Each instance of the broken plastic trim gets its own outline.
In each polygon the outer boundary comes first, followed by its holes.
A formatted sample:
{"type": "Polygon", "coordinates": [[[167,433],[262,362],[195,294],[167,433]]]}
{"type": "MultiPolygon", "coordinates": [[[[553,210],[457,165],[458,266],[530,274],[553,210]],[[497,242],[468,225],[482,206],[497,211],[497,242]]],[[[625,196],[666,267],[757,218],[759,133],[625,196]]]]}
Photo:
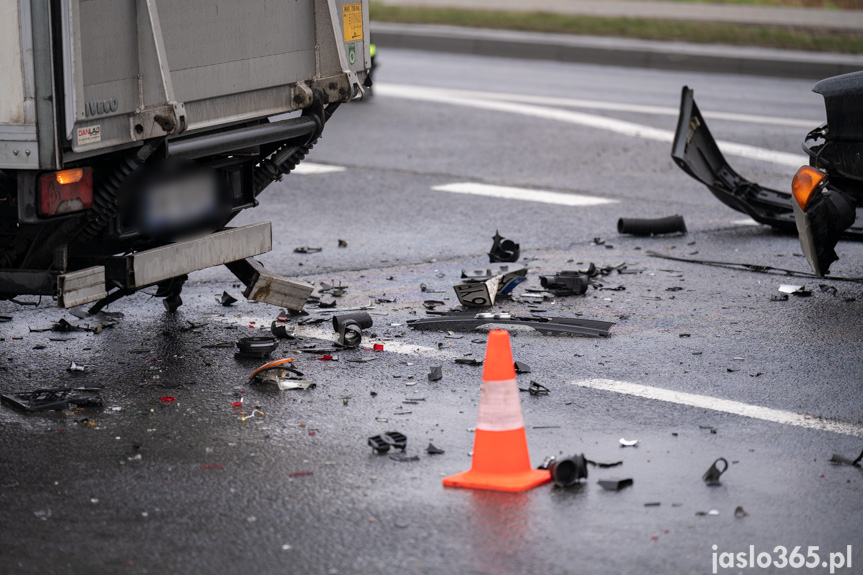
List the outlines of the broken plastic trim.
{"type": "Polygon", "coordinates": [[[590,276],[577,271],[561,271],[552,276],[539,276],[540,282],[542,287],[558,297],[577,295],[584,295],[590,284],[590,276]]]}
{"type": "Polygon", "coordinates": [[[515,262],[519,259],[520,253],[520,245],[511,240],[506,239],[500,236],[499,231],[496,230],[495,236],[493,236],[493,245],[489,253],[490,263],[505,262],[515,262]]]}
{"type": "Polygon", "coordinates": [[[585,458],[583,454],[570,456],[562,459],[552,461],[548,466],[552,479],[557,486],[563,488],[569,487],[588,477],[588,472],[585,458]]]}
{"type": "Polygon", "coordinates": [[[66,410],[72,406],[77,407],[99,407],[103,406],[103,400],[99,393],[103,389],[99,387],[78,387],[76,388],[40,389],[30,392],[0,395],[0,403],[25,412],[55,411],[66,410]]]}
{"type": "Polygon", "coordinates": [[[411,328],[421,330],[453,331],[468,332],[487,324],[494,324],[530,327],[544,335],[568,334],[589,337],[608,337],[610,329],[615,323],[597,320],[574,318],[550,317],[512,317],[507,314],[464,314],[454,313],[416,320],[410,320],[406,323],[411,328]]]}
{"type": "MultiPolygon", "coordinates": [[[[743,178],[732,169],[720,151],[694,101],[693,90],[685,86],[682,90],[680,113],[671,152],[672,158],[683,171],[706,186],[722,202],[733,209],[748,215],[757,222],[791,233],[797,232],[793,211],[791,193],[766,188],[743,178]]],[[[850,226],[842,235],[859,240],[863,239],[863,226],[850,226]]]]}
{"type": "Polygon", "coordinates": [[[404,434],[394,431],[390,431],[377,436],[369,437],[368,443],[376,454],[381,454],[387,453],[391,447],[403,451],[406,449],[407,438],[404,434]]]}
{"type": "Polygon", "coordinates": [[[721,457],[716,459],[709,469],[705,473],[702,478],[705,483],[710,486],[717,486],[721,485],[720,478],[723,473],[727,470],[729,466],[728,462],[725,458],[721,457]],[[716,466],[720,461],[724,464],[721,470],[716,466]]]}
{"type": "Polygon", "coordinates": [[[351,313],[333,316],[332,321],[334,330],[339,336],[338,342],[341,346],[349,348],[354,348],[359,346],[362,340],[362,330],[372,327],[373,321],[370,315],[365,310],[351,313]]]}
{"type": "Polygon", "coordinates": [[[278,348],[279,343],[275,337],[267,336],[250,337],[240,338],[236,344],[239,351],[235,357],[246,358],[257,358],[259,359],[268,357],[274,350],[278,348]]]}

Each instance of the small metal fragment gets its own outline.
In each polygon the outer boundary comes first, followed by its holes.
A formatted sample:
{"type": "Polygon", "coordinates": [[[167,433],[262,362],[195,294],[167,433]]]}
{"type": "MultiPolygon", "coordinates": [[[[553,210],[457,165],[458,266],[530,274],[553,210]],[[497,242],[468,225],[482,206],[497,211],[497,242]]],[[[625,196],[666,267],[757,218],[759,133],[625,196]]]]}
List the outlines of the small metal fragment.
{"type": "Polygon", "coordinates": [[[599,480],[598,483],[604,489],[610,491],[618,491],[632,485],[633,483],[633,479],[629,478],[623,479],[613,479],[599,480]]]}

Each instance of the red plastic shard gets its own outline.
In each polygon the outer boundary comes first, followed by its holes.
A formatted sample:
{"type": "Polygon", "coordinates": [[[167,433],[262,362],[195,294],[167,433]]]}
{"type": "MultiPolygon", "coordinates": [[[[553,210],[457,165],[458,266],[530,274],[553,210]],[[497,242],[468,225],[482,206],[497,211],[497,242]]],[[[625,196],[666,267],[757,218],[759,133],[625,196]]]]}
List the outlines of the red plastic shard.
{"type": "Polygon", "coordinates": [[[313,475],[313,471],[304,471],[300,472],[294,472],[289,474],[289,477],[295,477],[308,476],[313,475]]]}
{"type": "Polygon", "coordinates": [[[175,401],[177,399],[173,396],[165,396],[161,397],[161,402],[165,404],[171,403],[175,401]]]}
{"type": "Polygon", "coordinates": [[[384,351],[384,345],[381,343],[375,343],[373,347],[374,351],[384,351]]]}
{"type": "Polygon", "coordinates": [[[317,358],[318,360],[325,361],[331,361],[333,358],[333,356],[325,354],[317,358]]]}

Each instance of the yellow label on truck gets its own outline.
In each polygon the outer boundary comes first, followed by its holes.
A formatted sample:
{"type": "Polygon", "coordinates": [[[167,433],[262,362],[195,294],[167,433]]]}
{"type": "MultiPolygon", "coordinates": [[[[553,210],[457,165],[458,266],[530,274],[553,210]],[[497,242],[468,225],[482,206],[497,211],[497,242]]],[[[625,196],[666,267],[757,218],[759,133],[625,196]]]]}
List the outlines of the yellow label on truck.
{"type": "Polygon", "coordinates": [[[363,39],[363,16],[361,3],[343,4],[343,33],[345,42],[350,42],[363,39]]]}

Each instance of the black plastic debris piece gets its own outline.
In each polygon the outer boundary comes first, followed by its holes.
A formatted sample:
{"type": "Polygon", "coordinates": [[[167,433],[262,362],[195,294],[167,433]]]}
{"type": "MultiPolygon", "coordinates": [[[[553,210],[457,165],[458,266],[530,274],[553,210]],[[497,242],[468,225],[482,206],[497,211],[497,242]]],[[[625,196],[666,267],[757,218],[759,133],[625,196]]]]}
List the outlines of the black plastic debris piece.
{"type": "Polygon", "coordinates": [[[426,452],[431,455],[445,454],[445,450],[440,449],[435,446],[431,443],[429,443],[428,448],[427,446],[426,452]]]}
{"type": "Polygon", "coordinates": [[[348,243],[347,241],[342,239],[338,239],[338,247],[340,248],[344,248],[348,247],[348,243]]]}
{"type": "Polygon", "coordinates": [[[338,334],[338,341],[339,345],[349,348],[354,348],[359,346],[362,340],[362,330],[370,328],[373,324],[373,320],[367,312],[363,311],[358,311],[345,314],[335,315],[332,319],[334,331],[338,334]]]}
{"type": "Polygon", "coordinates": [[[499,231],[496,231],[493,241],[492,247],[489,253],[490,263],[505,262],[514,262],[518,261],[520,254],[520,245],[511,240],[505,239],[499,235],[499,231]]]}
{"type": "Polygon", "coordinates": [[[561,459],[556,460],[548,466],[553,482],[559,487],[564,488],[569,487],[588,477],[588,472],[585,459],[583,454],[579,455],[574,455],[561,459]]]}
{"type": "Polygon", "coordinates": [[[739,506],[735,509],[734,514],[735,518],[744,518],[748,516],[749,515],[742,506],[739,506]]]}
{"type": "Polygon", "coordinates": [[[392,448],[402,451],[406,449],[407,437],[403,434],[396,431],[392,431],[368,438],[368,445],[370,445],[375,453],[381,454],[386,453],[392,448]]]}
{"type": "Polygon", "coordinates": [[[295,328],[286,325],[277,321],[273,321],[271,324],[271,332],[276,338],[285,339],[295,339],[295,328]]]}
{"type": "Polygon", "coordinates": [[[399,454],[394,454],[389,456],[390,459],[395,461],[404,463],[407,462],[415,462],[420,460],[420,456],[408,456],[403,453],[399,454]]]}
{"type": "Polygon", "coordinates": [[[535,316],[521,317],[508,314],[497,314],[483,313],[475,314],[455,312],[448,312],[432,317],[408,321],[407,325],[413,329],[426,330],[468,332],[488,323],[512,325],[523,325],[534,329],[544,335],[557,335],[562,334],[579,335],[587,337],[607,337],[610,329],[615,323],[581,318],[544,317],[535,316]]]}
{"type": "Polygon", "coordinates": [[[25,412],[33,412],[66,410],[72,407],[103,407],[103,400],[100,394],[102,387],[89,386],[87,387],[44,389],[40,389],[29,392],[0,395],[0,403],[25,412]]]}
{"type": "Polygon", "coordinates": [[[619,466],[623,464],[623,461],[609,462],[598,462],[590,460],[585,459],[585,462],[590,465],[594,466],[598,468],[611,468],[619,466]]]}
{"type": "Polygon", "coordinates": [[[13,317],[11,316],[0,315],[0,323],[11,322],[13,319],[13,317]]]}
{"type": "Polygon", "coordinates": [[[241,338],[237,341],[236,345],[239,351],[234,356],[241,358],[254,358],[258,359],[267,358],[279,346],[279,342],[275,337],[267,336],[256,336],[254,337],[247,337],[241,338]]]}
{"type": "Polygon", "coordinates": [[[302,246],[294,249],[294,253],[305,254],[309,254],[321,252],[323,248],[315,247],[302,246]]]}
{"type": "Polygon", "coordinates": [[[223,291],[223,293],[219,299],[221,305],[226,307],[232,305],[238,301],[235,297],[231,296],[227,291],[223,291]]]}
{"type": "Polygon", "coordinates": [[[835,297],[838,293],[837,287],[826,284],[819,284],[819,288],[821,292],[830,294],[830,295],[835,297]]]}
{"type": "Polygon", "coordinates": [[[682,215],[674,215],[665,217],[649,219],[631,218],[619,218],[617,225],[618,233],[623,234],[628,234],[640,236],[646,236],[679,233],[686,234],[687,230],[682,215]]]}
{"type": "Polygon", "coordinates": [[[858,467],[860,466],[861,461],[863,461],[863,450],[860,454],[856,459],[852,460],[843,456],[840,454],[833,454],[829,461],[831,464],[842,465],[848,465],[858,467]]]}
{"type": "Polygon", "coordinates": [[[705,483],[710,486],[717,486],[721,485],[720,476],[727,470],[729,465],[726,459],[722,457],[717,459],[705,473],[702,478],[705,483]],[[720,461],[724,464],[721,470],[716,466],[720,461]]]}
{"type": "Polygon", "coordinates": [[[633,485],[633,479],[629,478],[625,478],[623,479],[609,479],[599,480],[598,483],[603,489],[610,491],[619,491],[629,486],[633,485]]]}
{"type": "Polygon", "coordinates": [[[500,264],[495,264],[484,269],[462,270],[462,283],[455,285],[454,290],[459,301],[464,307],[485,307],[494,305],[498,297],[510,296],[515,288],[526,280],[527,267],[516,267],[500,264]]]}
{"type": "Polygon", "coordinates": [[[533,396],[547,395],[551,392],[547,387],[535,381],[531,381],[529,387],[526,389],[519,388],[519,390],[523,392],[527,392],[533,396]]]}
{"type": "Polygon", "coordinates": [[[788,294],[784,294],[773,295],[771,296],[770,301],[778,302],[779,301],[788,301],[789,297],[788,294]]]}
{"type": "Polygon", "coordinates": [[[577,271],[565,271],[557,272],[554,276],[539,276],[540,282],[542,287],[556,296],[560,297],[585,294],[590,284],[590,276],[577,271]]]}
{"type": "Polygon", "coordinates": [[[479,366],[484,365],[482,361],[472,358],[456,358],[454,361],[456,364],[474,366],[479,366]]]}
{"type": "Polygon", "coordinates": [[[648,502],[643,505],[646,507],[657,507],[661,506],[661,502],[648,502]]]}
{"type": "Polygon", "coordinates": [[[515,361],[514,366],[516,374],[524,374],[531,373],[531,369],[529,365],[523,362],[515,361]]]}
{"type": "Polygon", "coordinates": [[[320,299],[318,303],[318,307],[324,309],[336,308],[338,302],[334,299],[327,299],[329,300],[320,299]]]}
{"type": "Polygon", "coordinates": [[[430,373],[428,375],[428,381],[433,382],[441,380],[443,375],[441,366],[434,366],[430,369],[430,373]]]}

